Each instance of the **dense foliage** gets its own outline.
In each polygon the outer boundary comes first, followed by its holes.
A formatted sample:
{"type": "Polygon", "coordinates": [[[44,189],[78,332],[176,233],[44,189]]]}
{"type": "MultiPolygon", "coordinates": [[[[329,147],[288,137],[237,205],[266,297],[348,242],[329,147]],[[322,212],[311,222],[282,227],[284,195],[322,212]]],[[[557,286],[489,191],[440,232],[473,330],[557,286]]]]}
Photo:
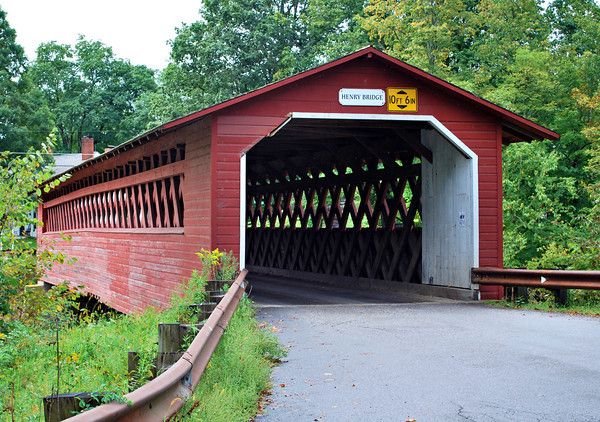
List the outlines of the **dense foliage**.
{"type": "MultiPolygon", "coordinates": [[[[130,316],[100,313],[78,308],[78,294],[64,286],[53,289],[48,293],[36,292],[39,301],[52,304],[45,312],[27,323],[16,322],[8,333],[0,335],[0,420],[37,420],[43,416],[42,396],[68,392],[101,392],[110,400],[121,400],[131,387],[136,388],[146,383],[155,374],[154,361],[157,351],[157,324],[163,322],[176,322],[189,317],[190,304],[203,300],[208,271],[204,269],[194,273],[180,295],[173,295],[172,306],[162,311],[147,309],[143,314],[130,316]],[[139,363],[137,374],[131,379],[127,373],[127,351],[138,351],[139,363]]],[[[185,414],[195,420],[222,420],[248,420],[256,414],[258,400],[263,390],[268,389],[271,363],[284,353],[273,335],[259,327],[248,299],[243,298],[227,329],[192,399],[187,405],[185,414]],[[221,418],[225,411],[232,418],[221,418]]],[[[211,267],[230,277],[237,269],[237,261],[230,261],[232,253],[206,252],[216,264],[211,267]]]]}
{"type": "Polygon", "coordinates": [[[144,129],[135,117],[135,101],[144,93],[156,89],[153,71],[144,66],[135,66],[124,60],[115,58],[111,48],[96,41],[88,41],[81,37],[74,47],[51,42],[40,45],[37,50],[37,57],[28,70],[28,74],[41,92],[52,113],[63,151],[79,151],[79,141],[83,135],[92,136],[101,147],[118,144],[131,137],[144,129]]]}
{"type": "Polygon", "coordinates": [[[54,251],[51,244],[47,244],[36,253],[36,244],[18,236],[21,227],[31,224],[39,224],[32,211],[36,209],[42,191],[47,191],[66,179],[66,175],[51,182],[45,183],[52,174],[52,166],[48,159],[48,153],[53,147],[54,138],[51,134],[39,150],[30,149],[25,155],[14,155],[7,152],[0,152],[0,249],[1,253],[0,258],[0,333],[7,330],[6,326],[15,319],[27,319],[28,315],[36,313],[39,309],[25,300],[28,295],[25,286],[36,283],[43,272],[56,261],[64,262],[66,257],[58,251],[54,251]]]}
{"type": "Polygon", "coordinates": [[[16,151],[24,151],[30,146],[38,147],[49,133],[51,125],[50,112],[40,93],[24,73],[26,61],[23,49],[16,42],[16,33],[10,26],[6,18],[6,14],[0,7],[0,152],[9,149],[16,151]]]}
{"type": "Polygon", "coordinates": [[[372,43],[390,53],[552,129],[563,135],[559,142],[540,142],[507,146],[504,152],[505,210],[505,264],[510,266],[598,268],[599,172],[598,122],[600,67],[600,6],[593,0],[400,0],[342,0],[335,2],[320,0],[209,0],[202,3],[198,21],[180,26],[172,42],[171,61],[154,79],[151,71],[114,57],[109,47],[82,38],[75,46],[47,43],[40,45],[36,59],[28,64],[4,15],[0,10],[0,32],[3,54],[0,63],[0,149],[22,150],[26,145],[39,145],[51,124],[56,125],[62,149],[76,149],[79,136],[90,133],[104,144],[121,142],[134,133],[313,66],[372,43]]]}

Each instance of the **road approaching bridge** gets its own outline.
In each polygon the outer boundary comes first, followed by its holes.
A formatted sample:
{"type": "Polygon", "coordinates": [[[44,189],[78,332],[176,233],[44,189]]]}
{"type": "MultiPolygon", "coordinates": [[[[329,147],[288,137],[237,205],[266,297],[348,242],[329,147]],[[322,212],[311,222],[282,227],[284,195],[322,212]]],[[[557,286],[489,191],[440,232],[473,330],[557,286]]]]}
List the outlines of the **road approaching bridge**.
{"type": "Polygon", "coordinates": [[[254,282],[255,296],[259,306],[259,318],[277,327],[277,334],[289,351],[286,361],[276,368],[273,375],[273,393],[259,421],[403,421],[410,418],[420,421],[600,421],[600,319],[529,311],[490,308],[481,304],[437,300],[408,302],[386,293],[378,297],[370,291],[361,303],[360,293],[342,292],[336,300],[335,290],[306,289],[297,283],[289,283],[289,301],[282,294],[286,288],[279,285],[277,294],[268,294],[269,288],[261,288],[260,280],[254,282]]]}

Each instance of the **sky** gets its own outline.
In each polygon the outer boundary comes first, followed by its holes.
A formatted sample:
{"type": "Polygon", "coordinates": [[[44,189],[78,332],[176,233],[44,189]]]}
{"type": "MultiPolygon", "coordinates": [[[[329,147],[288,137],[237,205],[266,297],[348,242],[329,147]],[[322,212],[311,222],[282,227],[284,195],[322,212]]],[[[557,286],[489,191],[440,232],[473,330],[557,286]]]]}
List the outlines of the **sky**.
{"type": "Polygon", "coordinates": [[[117,57],[130,60],[134,64],[143,64],[154,69],[163,69],[168,62],[170,49],[166,42],[175,37],[175,27],[198,20],[201,0],[102,0],[98,1],[80,0],[0,0],[0,6],[7,14],[7,19],[12,28],[17,31],[17,41],[25,50],[28,59],[34,60],[36,47],[42,42],[55,41],[61,43],[74,44],[80,34],[91,40],[97,40],[111,47],[117,57]]]}

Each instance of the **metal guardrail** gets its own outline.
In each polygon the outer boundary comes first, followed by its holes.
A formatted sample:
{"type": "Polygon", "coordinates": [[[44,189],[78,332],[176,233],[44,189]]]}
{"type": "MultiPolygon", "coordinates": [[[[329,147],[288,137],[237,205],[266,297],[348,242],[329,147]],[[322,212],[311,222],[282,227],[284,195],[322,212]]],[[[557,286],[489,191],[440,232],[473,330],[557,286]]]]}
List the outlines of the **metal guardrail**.
{"type": "Polygon", "coordinates": [[[538,270],[508,269],[488,267],[478,267],[471,270],[471,280],[473,284],[488,285],[518,286],[544,288],[551,289],[583,289],[600,290],[600,271],[549,270],[538,270]]]}
{"type": "Polygon", "coordinates": [[[163,421],[168,419],[178,411],[192,394],[202,375],[222,335],[238,305],[245,289],[245,278],[248,270],[243,270],[214,310],[187,350],[177,362],[163,373],[143,386],[125,396],[128,404],[116,403],[105,404],[70,418],[66,421],[75,422],[118,421],[163,421]]]}

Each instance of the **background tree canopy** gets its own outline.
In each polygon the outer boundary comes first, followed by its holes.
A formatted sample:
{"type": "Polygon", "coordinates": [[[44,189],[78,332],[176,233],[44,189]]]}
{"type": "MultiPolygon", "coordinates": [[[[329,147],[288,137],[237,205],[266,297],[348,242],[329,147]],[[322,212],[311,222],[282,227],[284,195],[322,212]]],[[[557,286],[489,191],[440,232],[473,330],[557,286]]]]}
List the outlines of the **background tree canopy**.
{"type": "Polygon", "coordinates": [[[36,59],[28,65],[3,12],[0,11],[0,90],[0,149],[20,149],[40,142],[53,124],[58,128],[59,140],[65,150],[77,149],[80,135],[90,134],[103,143],[120,143],[137,132],[348,53],[370,43],[395,56],[561,133],[561,141],[510,145],[504,149],[504,177],[505,265],[515,267],[600,268],[600,148],[599,144],[600,8],[594,0],[369,0],[205,0],[196,22],[178,27],[169,65],[156,76],[148,69],[114,57],[109,47],[82,38],[75,46],[48,43],[40,45],[36,59]]]}
{"type": "Polygon", "coordinates": [[[9,149],[23,151],[29,146],[39,146],[51,130],[50,112],[40,93],[24,73],[26,62],[23,49],[16,42],[16,34],[7,21],[5,12],[0,7],[0,151],[9,149]]]}
{"type": "Polygon", "coordinates": [[[144,66],[135,66],[126,61],[114,57],[112,49],[99,42],[89,41],[81,38],[73,47],[52,42],[41,44],[37,50],[37,57],[28,70],[28,74],[42,93],[52,113],[63,151],[79,151],[79,141],[83,135],[91,135],[101,147],[111,144],[119,144],[144,129],[134,117],[135,111],[134,102],[144,93],[156,89],[153,71],[144,66]]]}

